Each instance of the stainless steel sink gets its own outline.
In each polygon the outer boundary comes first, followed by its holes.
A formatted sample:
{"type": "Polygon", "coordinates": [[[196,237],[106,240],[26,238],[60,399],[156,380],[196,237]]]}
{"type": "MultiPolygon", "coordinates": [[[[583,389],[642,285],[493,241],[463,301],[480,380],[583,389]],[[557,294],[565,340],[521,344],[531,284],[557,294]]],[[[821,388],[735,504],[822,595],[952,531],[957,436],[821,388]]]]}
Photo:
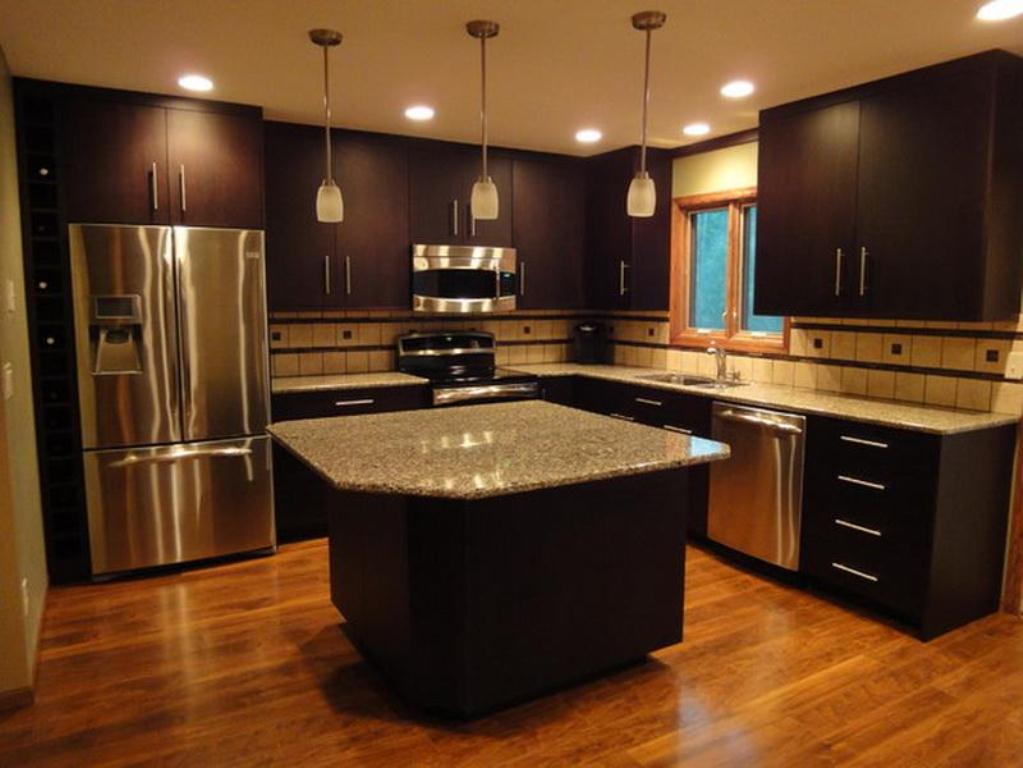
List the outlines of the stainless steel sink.
{"type": "Polygon", "coordinates": [[[745,385],[746,382],[731,380],[721,380],[711,377],[679,373],[658,373],[636,377],[644,380],[675,384],[679,385],[723,389],[745,385]]]}

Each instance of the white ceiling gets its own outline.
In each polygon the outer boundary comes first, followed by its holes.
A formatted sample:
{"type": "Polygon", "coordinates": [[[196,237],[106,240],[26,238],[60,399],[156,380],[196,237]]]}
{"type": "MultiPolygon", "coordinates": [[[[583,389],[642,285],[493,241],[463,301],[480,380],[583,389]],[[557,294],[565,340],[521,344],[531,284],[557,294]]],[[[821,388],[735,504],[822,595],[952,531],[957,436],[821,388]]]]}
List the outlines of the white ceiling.
{"type": "Polygon", "coordinates": [[[680,125],[700,119],[712,124],[711,137],[755,126],[758,109],[973,52],[1001,46],[1023,55],[1023,17],[993,25],[974,20],[979,0],[173,0],[0,0],[0,42],[14,75],[177,94],[176,77],[189,70],[210,75],[217,85],[210,98],[262,105],[268,117],[308,123],[321,120],[321,53],[307,40],[307,30],[318,25],[338,28],[346,39],[332,57],[335,125],[467,141],[478,139],[479,45],[465,34],[464,22],[477,17],[499,21],[501,34],[488,45],[491,141],[499,145],[588,154],[638,142],[644,36],[630,27],[629,16],[650,7],[668,12],[667,26],[653,35],[651,143],[674,146],[695,141],[681,135],[680,125]],[[744,101],[727,101],[718,94],[721,84],[738,76],[756,81],[758,92],[744,101]],[[438,110],[433,122],[415,125],[402,117],[405,106],[427,102],[438,110]],[[602,143],[582,147],[572,137],[580,127],[597,127],[605,133],[602,143]]]}

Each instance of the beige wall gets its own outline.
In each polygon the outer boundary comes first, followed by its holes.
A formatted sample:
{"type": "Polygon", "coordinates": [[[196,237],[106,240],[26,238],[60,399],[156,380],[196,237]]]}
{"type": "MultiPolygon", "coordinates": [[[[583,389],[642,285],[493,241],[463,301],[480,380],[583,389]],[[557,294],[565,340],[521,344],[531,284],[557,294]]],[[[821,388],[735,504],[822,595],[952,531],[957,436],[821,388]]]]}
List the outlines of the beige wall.
{"type": "Polygon", "coordinates": [[[13,397],[5,399],[0,395],[0,700],[6,693],[30,688],[33,679],[36,650],[47,586],[47,580],[36,453],[23,271],[11,76],[0,49],[0,366],[9,363],[13,368],[13,397]],[[6,298],[9,280],[14,290],[14,312],[9,311],[6,298]]]}
{"type": "Polygon", "coordinates": [[[674,198],[752,187],[757,186],[757,162],[758,142],[751,142],[734,146],[693,155],[677,158],[673,162],[672,194],[674,198]]]}

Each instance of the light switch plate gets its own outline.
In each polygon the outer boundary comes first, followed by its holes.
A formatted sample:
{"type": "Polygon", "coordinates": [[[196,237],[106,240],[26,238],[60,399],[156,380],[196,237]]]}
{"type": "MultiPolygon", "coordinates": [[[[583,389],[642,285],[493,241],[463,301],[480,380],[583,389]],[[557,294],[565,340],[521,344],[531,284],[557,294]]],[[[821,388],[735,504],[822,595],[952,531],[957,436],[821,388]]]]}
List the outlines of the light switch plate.
{"type": "Polygon", "coordinates": [[[1012,351],[1007,355],[1005,377],[1012,380],[1023,380],[1023,351],[1012,351]]]}
{"type": "Polygon", "coordinates": [[[8,400],[12,398],[14,393],[14,386],[13,365],[9,362],[4,362],[2,368],[2,386],[4,399],[8,400]]]}
{"type": "Polygon", "coordinates": [[[10,278],[6,278],[4,285],[4,306],[7,313],[12,314],[16,312],[16,296],[14,283],[10,278]]]}

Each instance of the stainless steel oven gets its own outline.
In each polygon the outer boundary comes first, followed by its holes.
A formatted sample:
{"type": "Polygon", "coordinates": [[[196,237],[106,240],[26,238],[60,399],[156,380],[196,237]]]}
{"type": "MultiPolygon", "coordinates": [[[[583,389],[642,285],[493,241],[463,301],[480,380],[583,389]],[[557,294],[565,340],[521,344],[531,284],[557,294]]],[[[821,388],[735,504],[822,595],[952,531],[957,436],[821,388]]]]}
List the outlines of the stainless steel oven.
{"type": "Polygon", "coordinates": [[[516,309],[517,280],[517,265],[516,250],[512,248],[419,244],[412,247],[412,308],[414,312],[431,313],[483,313],[516,309]]]}

